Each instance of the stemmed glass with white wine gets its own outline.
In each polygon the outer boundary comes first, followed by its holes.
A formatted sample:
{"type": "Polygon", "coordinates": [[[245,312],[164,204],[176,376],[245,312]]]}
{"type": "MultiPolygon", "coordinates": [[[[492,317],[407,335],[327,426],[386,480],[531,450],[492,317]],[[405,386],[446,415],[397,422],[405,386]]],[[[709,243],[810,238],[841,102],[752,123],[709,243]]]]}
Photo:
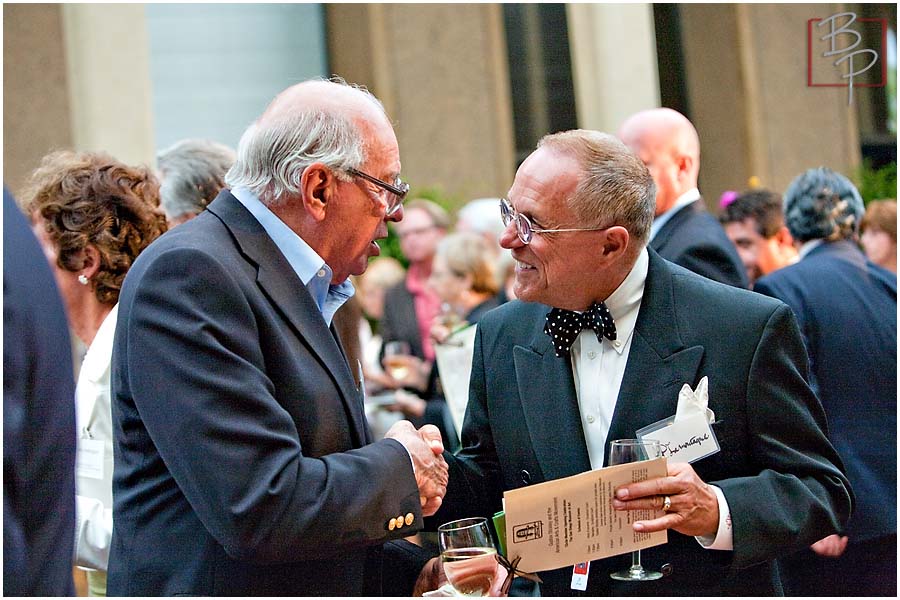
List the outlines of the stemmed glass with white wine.
{"type": "Polygon", "coordinates": [[[409,343],[404,341],[389,341],[384,344],[383,365],[388,374],[393,378],[400,381],[404,380],[409,374],[409,359],[411,352],[411,348],[409,343]]]}
{"type": "Polygon", "coordinates": [[[447,523],[438,528],[440,549],[443,566],[448,581],[459,594],[466,596],[487,596],[493,583],[497,566],[496,552],[486,519],[482,517],[461,519],[447,523]]]}
{"type": "MultiPolygon", "coordinates": [[[[610,446],[609,465],[618,465],[654,459],[661,456],[661,447],[659,441],[630,439],[611,440],[610,446]]],[[[634,550],[632,554],[632,566],[627,570],[610,573],[611,578],[624,581],[649,581],[659,579],[663,575],[659,572],[645,569],[641,564],[640,550],[634,550]]]]}

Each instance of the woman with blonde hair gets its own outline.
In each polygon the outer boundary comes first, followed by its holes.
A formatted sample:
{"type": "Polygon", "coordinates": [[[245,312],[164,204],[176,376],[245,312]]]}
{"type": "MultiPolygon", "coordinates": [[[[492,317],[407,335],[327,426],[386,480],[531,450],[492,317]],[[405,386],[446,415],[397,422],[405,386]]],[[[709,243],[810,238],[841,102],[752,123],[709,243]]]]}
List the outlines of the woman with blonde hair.
{"type": "MultiPolygon", "coordinates": [[[[472,232],[457,232],[447,236],[438,244],[432,264],[432,271],[426,285],[441,299],[442,310],[431,329],[431,336],[436,343],[441,343],[455,330],[466,325],[474,325],[486,312],[499,305],[497,294],[499,288],[496,279],[494,257],[484,237],[472,232]]],[[[458,445],[458,438],[440,389],[438,369],[436,363],[428,370],[428,364],[414,357],[408,357],[411,378],[398,383],[407,388],[412,388],[422,393],[422,397],[399,390],[396,395],[397,402],[390,409],[403,412],[406,417],[418,426],[428,423],[438,426],[448,448],[453,449],[458,445]]]]}
{"type": "Polygon", "coordinates": [[[497,294],[499,287],[496,278],[495,256],[482,236],[469,232],[457,232],[446,237],[438,246],[432,265],[432,271],[428,284],[442,301],[443,322],[439,322],[432,329],[432,337],[441,342],[454,326],[462,323],[475,324],[485,312],[498,306],[497,294]]]}
{"type": "Polygon", "coordinates": [[[159,209],[159,184],[148,168],[127,166],[104,154],[64,152],[49,154],[31,175],[26,196],[26,211],[51,267],[65,305],[71,329],[87,348],[76,387],[76,409],[78,466],[76,470],[76,531],[75,564],[87,569],[90,595],[104,595],[112,529],[112,429],[110,409],[110,366],[119,292],[126,273],[140,252],[167,229],[165,216],[159,209]]]}

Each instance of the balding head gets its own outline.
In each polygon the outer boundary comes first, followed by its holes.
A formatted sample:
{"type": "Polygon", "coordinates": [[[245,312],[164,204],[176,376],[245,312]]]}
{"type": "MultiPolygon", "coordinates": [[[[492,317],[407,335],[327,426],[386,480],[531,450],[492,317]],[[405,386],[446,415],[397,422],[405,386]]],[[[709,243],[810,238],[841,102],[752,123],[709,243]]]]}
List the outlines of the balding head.
{"type": "Polygon", "coordinates": [[[258,126],[263,127],[290,117],[298,112],[314,112],[319,111],[334,115],[343,115],[358,123],[376,122],[380,121],[389,122],[382,105],[374,96],[362,87],[351,85],[339,80],[309,80],[294,85],[279,93],[268,106],[257,122],[258,126]]]}
{"type": "Polygon", "coordinates": [[[254,194],[289,228],[297,234],[332,270],[331,284],[339,284],[352,274],[358,275],[365,271],[369,257],[379,255],[377,240],[388,236],[387,222],[402,220],[403,210],[386,212],[391,200],[384,190],[385,181],[398,181],[401,167],[396,136],[380,102],[364,89],[335,78],[329,81],[311,80],[297,84],[281,92],[268,106],[261,117],[248,128],[239,143],[237,161],[226,177],[226,183],[233,187],[244,187],[254,194]]]}
{"type": "Polygon", "coordinates": [[[678,112],[668,108],[662,108],[642,111],[631,116],[620,127],[618,137],[642,159],[652,174],[657,186],[657,216],[672,207],[679,196],[697,186],[700,153],[699,138],[695,128],[688,119],[678,112]]]}
{"type": "Polygon", "coordinates": [[[236,162],[224,179],[230,187],[244,186],[269,206],[283,202],[285,194],[297,194],[299,178],[305,167],[314,162],[320,162],[335,170],[338,178],[349,181],[346,169],[358,168],[365,162],[370,150],[366,144],[377,138],[393,137],[391,125],[382,105],[373,95],[363,88],[336,79],[304,81],[288,88],[277,95],[262,114],[245,132],[239,142],[236,162]]]}

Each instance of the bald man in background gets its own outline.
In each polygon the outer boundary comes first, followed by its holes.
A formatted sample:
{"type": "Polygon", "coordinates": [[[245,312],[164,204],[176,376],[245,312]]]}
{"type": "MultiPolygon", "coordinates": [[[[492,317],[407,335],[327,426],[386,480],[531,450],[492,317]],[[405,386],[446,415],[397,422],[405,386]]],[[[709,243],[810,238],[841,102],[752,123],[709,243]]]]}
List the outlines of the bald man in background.
{"type": "Polygon", "coordinates": [[[700,163],[700,145],[697,131],[688,119],[670,108],[658,108],[639,112],[626,119],[619,129],[618,137],[638,155],[650,171],[657,188],[655,217],[651,228],[649,246],[664,258],[708,278],[737,287],[749,288],[749,281],[741,261],[733,245],[716,219],[706,211],[697,186],[700,163]]]}

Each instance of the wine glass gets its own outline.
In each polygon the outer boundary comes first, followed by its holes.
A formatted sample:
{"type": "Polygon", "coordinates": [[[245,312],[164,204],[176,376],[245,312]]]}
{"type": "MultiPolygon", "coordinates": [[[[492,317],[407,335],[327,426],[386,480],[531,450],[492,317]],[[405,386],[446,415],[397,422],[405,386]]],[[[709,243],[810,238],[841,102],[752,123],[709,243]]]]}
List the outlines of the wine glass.
{"type": "Polygon", "coordinates": [[[411,353],[411,348],[409,343],[405,341],[390,341],[385,343],[384,347],[383,364],[388,374],[397,381],[404,381],[409,374],[409,363],[407,359],[411,353]]]}
{"type": "Polygon", "coordinates": [[[492,586],[497,566],[496,552],[486,519],[482,517],[459,519],[438,527],[439,543],[444,571],[449,582],[458,593],[467,596],[486,596],[492,586]]]}
{"type": "MultiPolygon", "coordinates": [[[[610,447],[609,464],[614,465],[630,463],[653,459],[661,456],[661,447],[659,441],[630,439],[611,440],[610,447]]],[[[640,550],[632,551],[632,565],[628,570],[615,572],[610,574],[613,579],[625,581],[649,581],[661,578],[662,573],[644,569],[641,563],[640,550]]]]}

